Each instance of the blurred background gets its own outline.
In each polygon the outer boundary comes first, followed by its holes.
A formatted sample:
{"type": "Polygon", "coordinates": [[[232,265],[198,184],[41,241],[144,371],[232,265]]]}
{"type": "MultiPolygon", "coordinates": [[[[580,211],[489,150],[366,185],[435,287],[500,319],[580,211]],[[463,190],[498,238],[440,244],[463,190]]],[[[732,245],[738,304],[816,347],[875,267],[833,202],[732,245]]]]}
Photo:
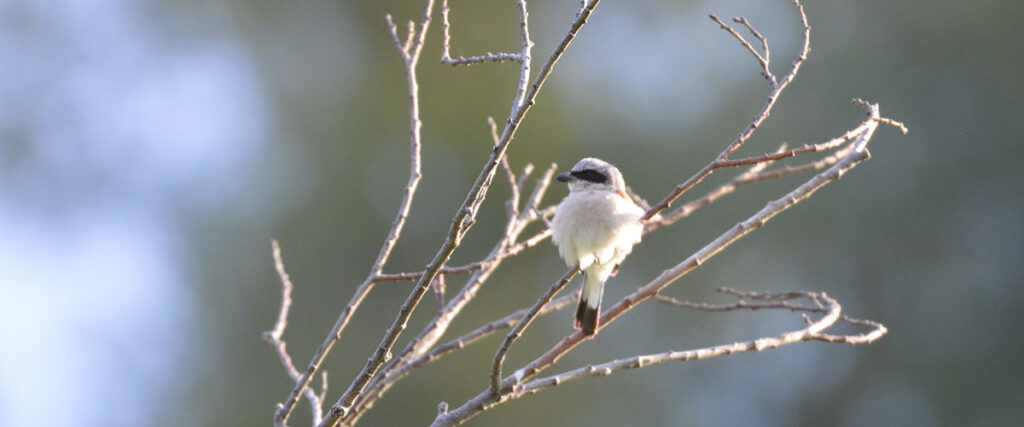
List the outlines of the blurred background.
{"type": "MultiPolygon", "coordinates": [[[[278,238],[296,288],[287,340],[296,363],[304,367],[371,264],[393,218],[408,172],[407,95],[402,63],[386,33],[384,15],[419,20],[419,1],[0,1],[0,311],[7,335],[0,346],[0,426],[47,425],[57,413],[67,426],[267,425],[292,385],[260,336],[275,320],[281,294],[268,243],[278,238]]],[[[810,425],[1024,425],[1024,311],[1024,148],[1024,54],[1019,45],[1024,8],[1019,1],[954,2],[938,7],[929,1],[808,2],[805,6],[813,31],[810,58],[765,125],[740,153],[754,156],[779,145],[821,142],[860,123],[864,110],[848,103],[853,96],[880,103],[882,114],[907,123],[909,136],[883,126],[873,139],[872,159],[677,282],[666,293],[687,300],[728,302],[712,290],[723,285],[754,291],[823,290],[840,301],[848,315],[884,322],[890,334],[867,347],[812,343],[700,362],[672,363],[573,383],[507,404],[471,420],[470,425],[810,425]]],[[[798,48],[800,27],[789,1],[603,2],[555,70],[508,151],[513,166],[570,166],[581,157],[597,156],[617,164],[635,191],[655,201],[711,159],[760,109],[768,88],[749,54],[705,16],[746,16],[769,38],[776,72],[784,75],[798,48]]],[[[485,117],[506,118],[519,70],[514,64],[453,68],[440,65],[439,4],[420,66],[424,176],[406,229],[386,271],[415,271],[429,261],[491,147],[485,117]]],[[[645,352],[687,349],[754,338],[801,326],[800,317],[787,313],[695,314],[647,302],[568,355],[549,373],[645,352]]],[[[616,301],[807,177],[745,188],[676,225],[646,237],[608,288],[606,302],[616,301]]],[[[455,406],[483,390],[498,337],[492,337],[407,377],[364,418],[364,425],[425,425],[442,399],[455,406]]],[[[548,242],[504,264],[453,326],[448,339],[515,309],[526,307],[565,270],[548,242]]],[[[333,403],[363,364],[408,292],[409,283],[386,283],[375,288],[327,360],[333,403]]],[[[514,1],[454,2],[452,55],[517,50],[518,18],[514,1]]],[[[538,68],[571,21],[579,2],[531,2],[534,68],[538,68]]],[[[477,260],[501,233],[506,186],[498,179],[454,265],[477,260]]],[[[537,321],[510,354],[507,367],[521,366],[570,331],[570,309],[537,321]]],[[[437,302],[425,298],[399,348],[429,319],[437,302]]],[[[695,198],[730,176],[720,172],[686,197],[695,198]]],[[[309,425],[308,405],[302,400],[291,425],[309,425]]],[[[567,190],[553,185],[544,204],[557,203],[567,190]]]]}

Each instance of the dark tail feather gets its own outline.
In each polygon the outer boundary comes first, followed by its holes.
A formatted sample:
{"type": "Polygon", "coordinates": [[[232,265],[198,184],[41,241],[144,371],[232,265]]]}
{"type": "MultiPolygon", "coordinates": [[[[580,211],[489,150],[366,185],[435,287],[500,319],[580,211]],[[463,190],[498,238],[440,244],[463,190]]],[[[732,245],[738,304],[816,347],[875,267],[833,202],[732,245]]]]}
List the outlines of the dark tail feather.
{"type": "Polygon", "coordinates": [[[581,297],[575,314],[574,327],[577,329],[581,329],[585,335],[591,336],[596,334],[599,327],[600,304],[597,308],[591,308],[587,303],[586,299],[582,296],[581,297]]]}

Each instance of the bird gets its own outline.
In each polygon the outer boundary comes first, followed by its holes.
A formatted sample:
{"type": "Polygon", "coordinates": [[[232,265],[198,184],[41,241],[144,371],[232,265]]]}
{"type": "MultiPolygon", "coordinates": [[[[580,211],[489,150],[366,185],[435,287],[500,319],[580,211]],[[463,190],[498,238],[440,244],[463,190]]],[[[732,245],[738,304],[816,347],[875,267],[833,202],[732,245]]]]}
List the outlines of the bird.
{"type": "Polygon", "coordinates": [[[557,246],[561,257],[570,268],[578,265],[584,276],[583,289],[575,315],[574,326],[588,336],[595,335],[599,327],[600,306],[605,282],[618,272],[619,266],[640,240],[643,232],[643,226],[640,220],[646,211],[633,201],[620,171],[608,162],[595,158],[584,158],[574,165],[570,171],[557,176],[556,180],[568,184],[569,194],[560,202],[550,223],[553,243],[557,246]]]}

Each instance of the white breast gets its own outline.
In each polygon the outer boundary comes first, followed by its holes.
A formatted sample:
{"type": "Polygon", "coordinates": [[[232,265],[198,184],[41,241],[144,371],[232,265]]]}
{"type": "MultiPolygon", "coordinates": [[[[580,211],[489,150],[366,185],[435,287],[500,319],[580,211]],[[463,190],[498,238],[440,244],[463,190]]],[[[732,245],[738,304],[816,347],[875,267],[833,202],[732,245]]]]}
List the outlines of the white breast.
{"type": "Polygon", "coordinates": [[[614,192],[606,191],[584,191],[571,193],[560,203],[552,220],[552,241],[559,249],[560,255],[569,267],[579,263],[584,270],[591,264],[598,264],[606,266],[610,269],[621,262],[641,238],[643,226],[638,222],[644,211],[631,201],[614,192]]]}

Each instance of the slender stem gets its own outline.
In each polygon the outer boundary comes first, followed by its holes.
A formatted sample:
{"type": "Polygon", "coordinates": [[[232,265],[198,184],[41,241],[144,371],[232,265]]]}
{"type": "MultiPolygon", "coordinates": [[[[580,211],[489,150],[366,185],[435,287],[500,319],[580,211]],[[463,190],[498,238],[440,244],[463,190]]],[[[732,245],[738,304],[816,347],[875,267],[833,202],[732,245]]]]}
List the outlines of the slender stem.
{"type": "Polygon", "coordinates": [[[562,278],[549,288],[547,292],[538,299],[525,316],[521,318],[515,326],[507,335],[495,355],[492,366],[491,379],[491,390],[497,394],[501,391],[498,389],[501,376],[502,365],[506,355],[514,341],[518,339],[544,306],[554,297],[580,270],[578,265],[564,274],[562,278]]]}
{"type": "MultiPolygon", "coordinates": [[[[293,285],[283,263],[280,247],[277,240],[272,240],[272,252],[275,263],[275,267],[282,285],[282,300],[278,317],[273,330],[263,332],[263,339],[275,349],[282,365],[291,379],[298,382],[301,378],[287,350],[283,335],[287,326],[287,320],[290,307],[292,303],[291,295],[293,285]]],[[[322,395],[317,395],[311,387],[307,386],[301,390],[310,403],[313,421],[317,423],[322,416],[322,395]]],[[[286,418],[275,415],[275,426],[282,427],[286,425],[286,418]]],[[[275,413],[282,414],[283,404],[278,404],[275,413]]],[[[325,373],[322,390],[326,392],[326,375],[325,373]]]]}
{"type": "Polygon", "coordinates": [[[536,379],[516,387],[512,393],[512,397],[519,397],[579,379],[597,376],[605,376],[628,369],[641,368],[673,361],[683,361],[700,360],[721,356],[753,351],[761,351],[808,340],[814,340],[853,345],[869,343],[875,341],[887,332],[885,326],[878,323],[849,318],[841,315],[841,307],[839,303],[824,293],[801,292],[794,295],[824,302],[824,308],[795,305],[783,300],[758,303],[743,303],[715,306],[674,301],[673,305],[709,311],[731,311],[739,309],[785,309],[820,313],[824,313],[824,317],[810,323],[806,328],[781,334],[774,337],[767,337],[749,341],[685,351],[671,351],[655,354],[640,355],[632,357],[594,365],[590,365],[545,378],[536,379]],[[871,328],[870,332],[854,335],[832,335],[821,333],[839,321],[862,327],[871,328]]]}
{"type": "Polygon", "coordinates": [[[736,31],[713,15],[709,17],[740,41],[743,46],[762,64],[764,73],[769,81],[771,88],[767,99],[759,112],[733,142],[728,145],[716,158],[695,174],[678,186],[663,199],[646,212],[641,221],[647,221],[666,208],[675,200],[688,190],[708,176],[716,169],[728,166],[728,157],[740,147],[768,117],[778,98],[797,74],[801,65],[805,61],[810,50],[809,40],[810,30],[804,10],[798,0],[793,1],[799,13],[803,29],[803,42],[802,47],[789,73],[785,75],[783,79],[777,82],[775,77],[767,67],[767,42],[763,40],[766,53],[764,58],[736,31]]]}

